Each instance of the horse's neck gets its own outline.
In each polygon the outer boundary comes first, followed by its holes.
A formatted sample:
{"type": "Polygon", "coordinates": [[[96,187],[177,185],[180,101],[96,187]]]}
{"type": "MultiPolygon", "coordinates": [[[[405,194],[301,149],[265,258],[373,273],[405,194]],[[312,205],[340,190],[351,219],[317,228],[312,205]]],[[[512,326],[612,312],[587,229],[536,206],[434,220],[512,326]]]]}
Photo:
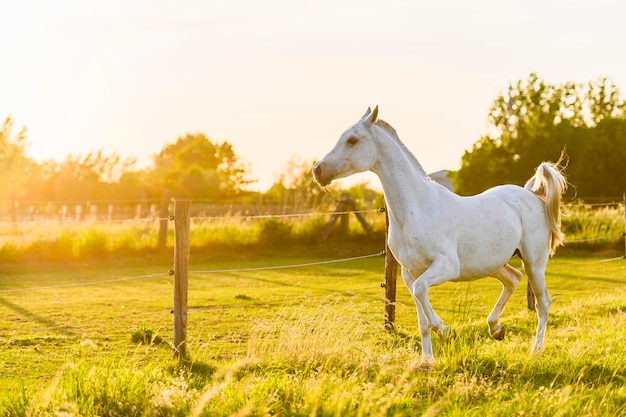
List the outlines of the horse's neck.
{"type": "Polygon", "coordinates": [[[390,214],[402,223],[403,214],[412,211],[417,210],[431,199],[427,197],[433,192],[432,183],[421,166],[405,147],[392,138],[388,138],[379,142],[378,151],[379,158],[373,170],[378,176],[381,182],[390,214]]]}

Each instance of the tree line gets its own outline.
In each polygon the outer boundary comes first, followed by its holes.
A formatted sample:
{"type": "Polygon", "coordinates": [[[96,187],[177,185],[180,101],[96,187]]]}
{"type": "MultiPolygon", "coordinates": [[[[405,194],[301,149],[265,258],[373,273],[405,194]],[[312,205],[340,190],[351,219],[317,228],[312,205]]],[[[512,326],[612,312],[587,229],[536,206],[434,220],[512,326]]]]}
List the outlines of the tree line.
{"type": "MultiPolygon", "coordinates": [[[[534,74],[527,78],[510,84],[493,102],[488,114],[489,128],[463,155],[460,168],[450,173],[456,193],[464,195],[474,194],[496,185],[507,183],[523,184],[541,161],[549,160],[556,161],[564,149],[567,157],[566,173],[577,197],[584,200],[603,199],[619,199],[626,190],[626,178],[623,174],[623,165],[626,161],[626,117],[624,101],[617,86],[609,79],[603,78],[586,83],[549,84],[534,74]]],[[[283,171],[272,186],[264,192],[250,191],[254,180],[249,169],[239,157],[230,143],[213,141],[203,133],[189,133],[166,145],[153,159],[149,167],[138,170],[134,159],[96,151],[83,155],[68,155],[64,161],[36,161],[28,156],[28,141],[26,128],[16,129],[12,117],[6,117],[0,128],[0,201],[81,201],[154,200],[161,199],[166,188],[172,197],[220,201],[257,202],[313,207],[333,200],[331,196],[315,184],[310,173],[314,161],[304,161],[296,158],[286,163],[283,171]]],[[[365,185],[359,185],[347,191],[357,198],[380,202],[380,196],[365,185]]]]}
{"type": "Polygon", "coordinates": [[[455,189],[459,194],[472,195],[496,185],[508,183],[523,184],[534,172],[535,167],[542,161],[557,161],[563,151],[565,155],[565,172],[571,185],[570,197],[589,201],[613,199],[620,200],[626,189],[626,178],[623,167],[626,162],[626,121],[625,104],[618,88],[609,78],[603,78],[585,83],[568,82],[561,84],[549,84],[533,73],[526,79],[512,83],[494,101],[488,114],[489,130],[463,155],[460,169],[451,175],[455,189]]]}
{"type": "Polygon", "coordinates": [[[173,198],[214,201],[261,202],[276,204],[314,205],[324,200],[324,193],[314,183],[310,175],[313,162],[306,162],[294,159],[287,163],[284,171],[273,186],[265,192],[250,191],[250,187],[254,182],[250,171],[238,156],[230,143],[213,141],[203,133],[185,134],[153,156],[151,166],[138,170],[134,158],[123,158],[116,153],[106,154],[101,151],[96,151],[83,155],[69,155],[62,161],[48,160],[40,162],[28,157],[28,143],[26,127],[16,131],[12,117],[7,117],[0,127],[0,180],[6,185],[0,188],[0,201],[18,202],[133,201],[162,199],[165,192],[173,198]]]}

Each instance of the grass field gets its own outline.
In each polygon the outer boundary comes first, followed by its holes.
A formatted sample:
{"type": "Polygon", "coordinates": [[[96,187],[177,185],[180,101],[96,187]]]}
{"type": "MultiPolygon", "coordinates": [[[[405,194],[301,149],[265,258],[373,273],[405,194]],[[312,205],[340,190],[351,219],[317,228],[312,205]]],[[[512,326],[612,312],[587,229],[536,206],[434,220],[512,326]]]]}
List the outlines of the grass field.
{"type": "Polygon", "coordinates": [[[535,314],[526,311],[525,280],[513,296],[502,318],[508,332],[503,342],[488,337],[485,319],[500,291],[499,284],[492,278],[464,284],[447,283],[430,291],[434,309],[456,330],[456,338],[448,343],[434,337],[436,364],[429,372],[414,371],[410,365],[421,356],[415,310],[404,286],[398,285],[397,332],[388,332],[383,329],[382,282],[383,258],[375,257],[344,262],[279,269],[242,270],[250,268],[316,262],[319,258],[258,257],[207,263],[193,263],[190,270],[222,272],[191,272],[189,285],[188,360],[174,361],[169,343],[172,337],[172,278],[165,272],[172,266],[159,258],[113,266],[102,262],[3,266],[0,270],[0,416],[71,416],[179,416],[190,415],[217,416],[409,416],[420,415],[471,416],[626,416],[626,260],[603,262],[591,257],[556,257],[548,266],[548,287],[553,299],[544,354],[529,356],[536,324],[535,314]]]}

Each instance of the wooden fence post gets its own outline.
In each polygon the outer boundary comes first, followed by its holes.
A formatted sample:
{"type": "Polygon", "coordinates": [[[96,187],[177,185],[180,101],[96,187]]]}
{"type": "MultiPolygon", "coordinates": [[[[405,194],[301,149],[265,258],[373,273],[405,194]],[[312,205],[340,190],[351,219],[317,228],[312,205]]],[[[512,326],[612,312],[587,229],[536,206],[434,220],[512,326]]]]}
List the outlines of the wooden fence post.
{"type": "Polygon", "coordinates": [[[397,272],[398,263],[388,246],[388,238],[389,220],[388,213],[386,210],[385,214],[386,218],[385,249],[385,281],[384,285],[385,293],[384,305],[385,315],[385,330],[395,330],[395,310],[396,294],[397,272]]]}
{"type": "Polygon", "coordinates": [[[163,191],[163,198],[161,202],[160,210],[159,215],[160,219],[159,224],[159,236],[158,245],[159,249],[165,249],[167,242],[167,233],[169,216],[169,212],[170,194],[168,188],[163,191]]]}
{"type": "Polygon", "coordinates": [[[188,291],[188,268],[190,248],[190,211],[191,201],[177,200],[175,203],[175,213],[174,217],[175,225],[174,270],[174,301],[173,305],[174,325],[174,335],[173,339],[174,347],[174,357],[186,358],[187,309],[188,291]]]}

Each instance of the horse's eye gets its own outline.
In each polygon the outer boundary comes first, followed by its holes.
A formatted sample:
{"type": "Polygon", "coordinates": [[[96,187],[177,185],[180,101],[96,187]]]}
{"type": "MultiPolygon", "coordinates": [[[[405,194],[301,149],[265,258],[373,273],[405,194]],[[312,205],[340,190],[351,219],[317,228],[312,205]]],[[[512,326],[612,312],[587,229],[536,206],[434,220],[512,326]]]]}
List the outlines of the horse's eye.
{"type": "Polygon", "coordinates": [[[347,144],[352,146],[356,144],[358,141],[358,139],[354,137],[351,137],[346,140],[347,144]]]}

